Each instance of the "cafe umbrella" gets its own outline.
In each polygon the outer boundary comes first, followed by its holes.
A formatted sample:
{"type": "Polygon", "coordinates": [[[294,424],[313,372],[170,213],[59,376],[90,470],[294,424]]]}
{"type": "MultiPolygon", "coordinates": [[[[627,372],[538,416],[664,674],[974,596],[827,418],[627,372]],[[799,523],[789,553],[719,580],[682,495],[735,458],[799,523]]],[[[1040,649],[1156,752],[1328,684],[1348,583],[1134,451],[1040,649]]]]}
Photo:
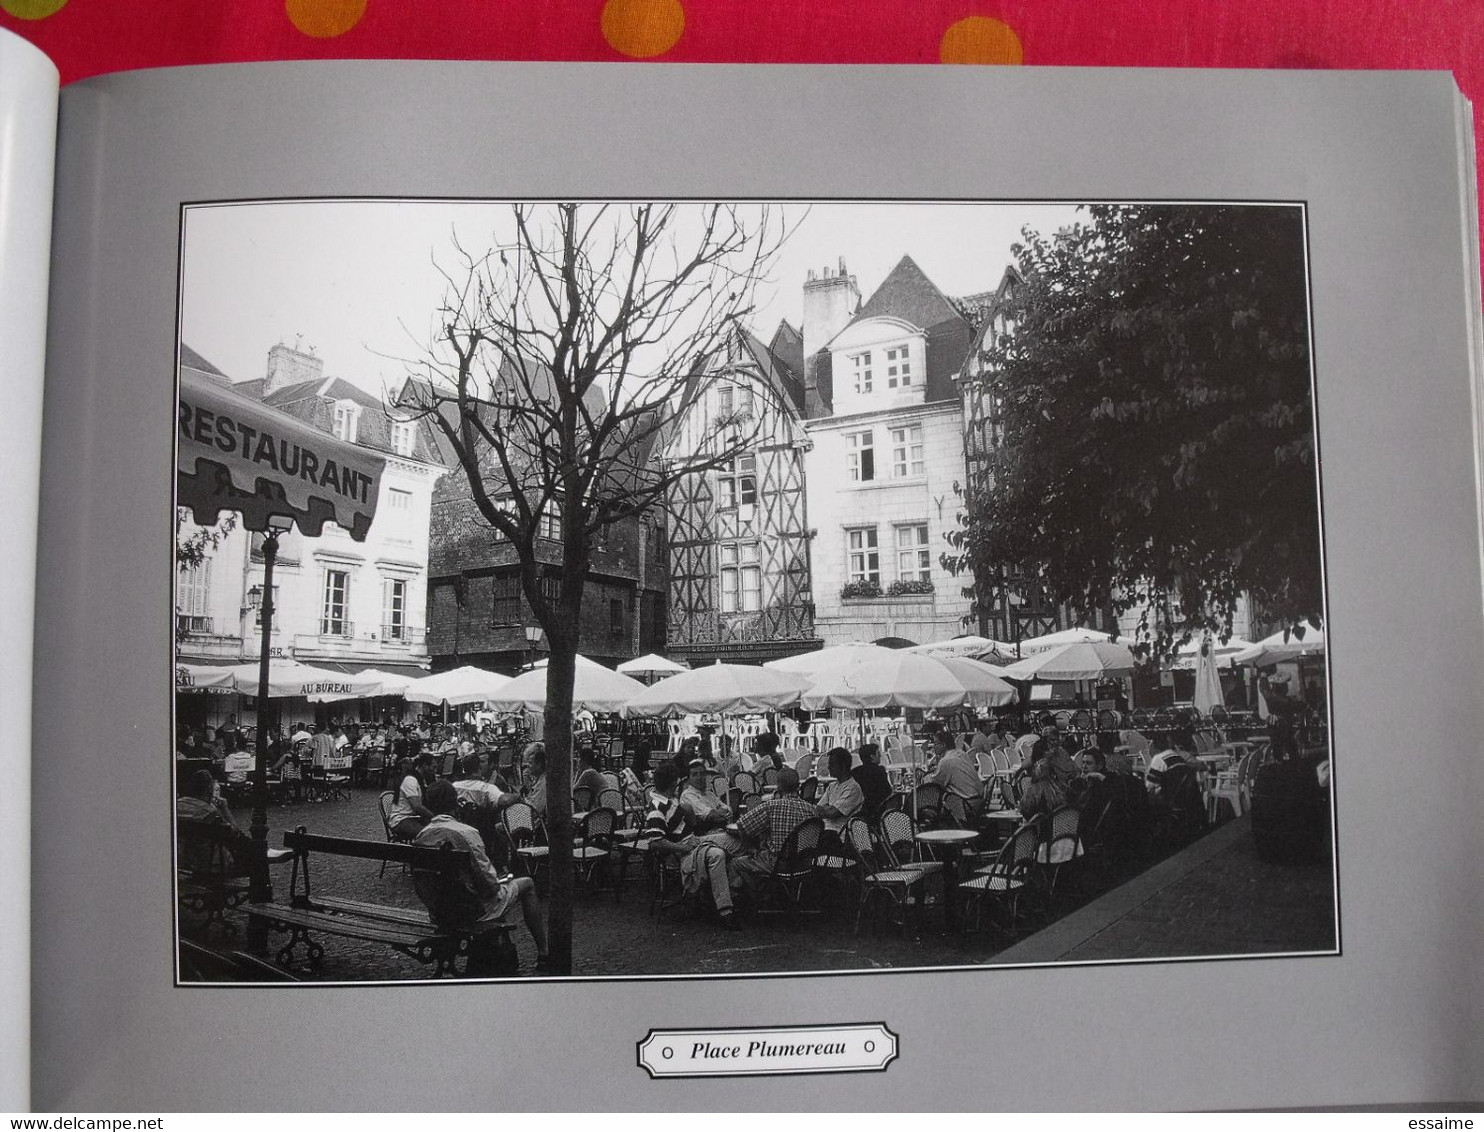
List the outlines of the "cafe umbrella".
{"type": "Polygon", "coordinates": [[[510,681],[510,677],[472,666],[462,667],[412,680],[401,693],[406,701],[455,706],[489,701],[510,681]]]}
{"type": "MultiPolygon", "coordinates": [[[[645,688],[640,682],[585,658],[579,656],[575,669],[572,709],[605,714],[619,712],[629,700],[645,688]]],[[[490,698],[489,703],[497,709],[512,711],[543,711],[546,705],[548,669],[544,667],[526,672],[508,681],[490,698]]]]}
{"type": "Polygon", "coordinates": [[[356,541],[365,541],[374,519],[385,466],[384,458],[333,437],[292,416],[235,391],[230,385],[187,370],[180,373],[177,425],[177,504],[203,525],[216,524],[222,512],[236,512],[242,528],[265,535],[261,547],[263,566],[260,655],[258,662],[256,743],[250,833],[254,850],[249,895],[255,903],[272,900],[267,862],[267,732],[273,603],[273,576],[280,534],[295,527],[310,538],[321,535],[325,522],[334,522],[356,541]]]}

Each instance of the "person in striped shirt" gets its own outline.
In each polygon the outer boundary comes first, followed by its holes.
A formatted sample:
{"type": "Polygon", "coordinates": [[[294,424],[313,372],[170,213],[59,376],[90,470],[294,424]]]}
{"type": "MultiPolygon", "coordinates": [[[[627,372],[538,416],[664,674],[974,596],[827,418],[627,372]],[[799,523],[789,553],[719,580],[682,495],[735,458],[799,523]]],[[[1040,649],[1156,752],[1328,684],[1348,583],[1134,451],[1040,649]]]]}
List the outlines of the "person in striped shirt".
{"type": "Polygon", "coordinates": [[[732,902],[732,875],[728,850],[731,844],[740,852],[741,843],[731,835],[720,831],[700,838],[690,832],[687,815],[676,799],[681,778],[672,763],[662,763],[654,769],[645,834],[656,851],[680,857],[681,880],[685,891],[692,894],[708,886],[723,926],[733,931],[737,927],[732,902]]]}

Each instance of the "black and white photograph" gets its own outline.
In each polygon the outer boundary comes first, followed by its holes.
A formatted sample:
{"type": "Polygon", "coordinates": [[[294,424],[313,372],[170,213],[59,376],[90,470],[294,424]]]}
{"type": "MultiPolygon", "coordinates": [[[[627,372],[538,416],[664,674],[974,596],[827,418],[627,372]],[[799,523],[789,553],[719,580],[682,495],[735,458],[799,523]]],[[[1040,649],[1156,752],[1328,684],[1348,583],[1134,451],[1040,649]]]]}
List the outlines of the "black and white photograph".
{"type": "Polygon", "coordinates": [[[405,983],[468,980],[744,977],[1095,964],[1340,954],[1324,537],[1306,207],[1295,201],[553,200],[287,199],[184,204],[180,211],[174,578],[174,849],[177,983],[405,983]]]}

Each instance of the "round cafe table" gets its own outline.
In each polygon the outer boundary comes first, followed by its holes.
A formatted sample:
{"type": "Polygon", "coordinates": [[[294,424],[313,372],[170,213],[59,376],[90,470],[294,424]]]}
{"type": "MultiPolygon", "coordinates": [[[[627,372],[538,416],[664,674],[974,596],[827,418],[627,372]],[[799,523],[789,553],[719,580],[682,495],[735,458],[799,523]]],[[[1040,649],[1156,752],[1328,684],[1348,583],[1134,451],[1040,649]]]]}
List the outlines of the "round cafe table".
{"type": "Polygon", "coordinates": [[[945,928],[958,929],[959,917],[956,902],[956,890],[958,886],[958,861],[960,853],[979,837],[978,831],[948,828],[920,831],[916,836],[917,841],[944,852],[944,874],[945,928]]]}

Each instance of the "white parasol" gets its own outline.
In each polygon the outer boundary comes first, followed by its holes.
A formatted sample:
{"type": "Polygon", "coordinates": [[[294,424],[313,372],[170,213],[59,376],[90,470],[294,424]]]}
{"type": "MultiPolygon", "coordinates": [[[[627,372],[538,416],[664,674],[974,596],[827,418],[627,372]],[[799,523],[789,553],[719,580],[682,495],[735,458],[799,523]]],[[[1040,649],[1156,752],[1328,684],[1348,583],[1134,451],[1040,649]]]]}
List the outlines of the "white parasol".
{"type": "Polygon", "coordinates": [[[659,675],[664,676],[673,675],[687,670],[686,666],[675,662],[657,654],[652,653],[620,663],[617,667],[618,672],[632,677],[659,675]]]}
{"type": "Polygon", "coordinates": [[[1273,634],[1247,649],[1234,654],[1234,663],[1251,664],[1261,668],[1307,656],[1324,655],[1326,647],[1325,631],[1309,622],[1291,630],[1285,629],[1273,634]]]}
{"type": "Polygon", "coordinates": [[[1133,655],[1126,646],[1106,640],[1067,643],[1038,652],[1004,668],[1006,678],[1029,681],[1069,681],[1094,680],[1131,674],[1135,666],[1133,655]]]}
{"type": "Polygon", "coordinates": [[[815,676],[800,705],[807,710],[838,708],[863,710],[892,707],[928,709],[968,706],[984,708],[1013,703],[1018,693],[998,675],[999,670],[981,662],[964,658],[926,656],[906,650],[881,650],[884,655],[871,658],[865,663],[845,664],[815,676]]]}
{"type": "Polygon", "coordinates": [[[913,653],[932,656],[965,657],[970,659],[1004,661],[1015,657],[1015,645],[976,635],[967,635],[946,640],[914,646],[905,651],[913,653]]]}
{"type": "MultiPolygon", "coordinates": [[[[617,712],[644,687],[640,682],[579,656],[580,663],[576,666],[573,690],[573,709],[599,713],[617,712]]],[[[522,673],[502,686],[496,693],[487,699],[496,709],[542,711],[546,705],[548,667],[522,673]]]]}
{"type": "MultiPolygon", "coordinates": [[[[380,694],[380,681],[375,677],[367,677],[364,673],[348,674],[315,667],[287,659],[270,661],[268,687],[269,698],[306,697],[312,702],[328,702],[380,694]]],[[[251,662],[230,667],[238,692],[250,695],[259,694],[259,662],[251,662]]]]}
{"type": "Polygon", "coordinates": [[[715,663],[672,676],[640,691],[625,706],[625,714],[648,716],[699,713],[745,713],[771,711],[789,707],[796,703],[809,684],[807,679],[793,673],[773,671],[765,667],[715,663]]]}
{"type": "Polygon", "coordinates": [[[459,668],[414,680],[409,683],[402,693],[407,701],[434,704],[446,703],[451,706],[488,701],[505,685],[509,683],[511,678],[493,672],[469,666],[459,668]]]}
{"type": "Polygon", "coordinates": [[[1020,656],[1025,657],[1069,644],[1088,643],[1107,643],[1113,639],[1109,633],[1079,627],[1055,632],[1023,640],[1019,644],[1020,656]]]}
{"type": "Polygon", "coordinates": [[[1217,665],[1215,642],[1207,632],[1200,643],[1196,666],[1193,705],[1196,711],[1209,716],[1214,708],[1224,707],[1224,696],[1217,665]]]}

